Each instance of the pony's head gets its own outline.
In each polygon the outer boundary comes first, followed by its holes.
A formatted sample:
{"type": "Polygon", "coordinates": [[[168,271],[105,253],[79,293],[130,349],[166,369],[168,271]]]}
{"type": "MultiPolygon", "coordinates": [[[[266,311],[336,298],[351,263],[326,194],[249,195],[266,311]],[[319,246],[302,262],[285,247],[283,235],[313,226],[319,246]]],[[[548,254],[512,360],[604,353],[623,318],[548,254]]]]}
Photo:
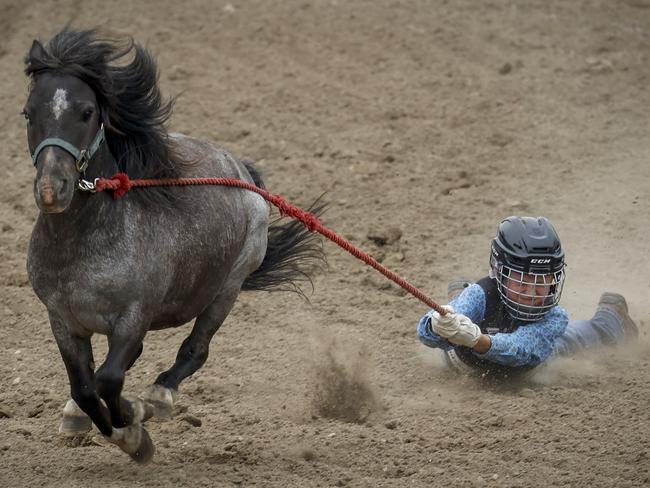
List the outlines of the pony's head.
{"type": "Polygon", "coordinates": [[[131,40],[126,46],[118,47],[113,42],[97,39],[95,30],[73,31],[64,28],[45,45],[35,40],[25,60],[25,72],[31,79],[29,95],[24,108],[29,148],[37,172],[34,185],[36,203],[44,213],[57,213],[65,211],[69,207],[80,181],[88,171],[91,176],[112,176],[108,172],[126,172],[132,178],[177,176],[176,162],[168,143],[167,133],[163,125],[171,113],[172,102],[163,105],[157,83],[157,68],[150,54],[131,40]],[[130,62],[124,62],[123,58],[132,53],[130,62]]]}
{"type": "Polygon", "coordinates": [[[94,153],[90,154],[91,144],[104,133],[101,124],[101,109],[94,91],[88,84],[72,74],[51,69],[38,69],[38,60],[48,59],[47,53],[39,41],[34,41],[28,57],[27,69],[33,81],[28,99],[23,110],[27,123],[27,137],[32,160],[37,170],[34,186],[34,193],[37,204],[42,211],[48,213],[56,213],[64,211],[70,205],[80,173],[84,172],[94,153]]]}

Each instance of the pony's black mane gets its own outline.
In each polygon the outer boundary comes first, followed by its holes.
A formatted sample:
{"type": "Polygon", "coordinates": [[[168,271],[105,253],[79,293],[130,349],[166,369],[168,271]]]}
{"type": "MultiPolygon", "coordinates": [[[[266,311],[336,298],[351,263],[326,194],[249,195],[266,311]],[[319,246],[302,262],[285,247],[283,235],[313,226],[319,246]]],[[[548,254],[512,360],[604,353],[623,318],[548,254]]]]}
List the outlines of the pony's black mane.
{"type": "Polygon", "coordinates": [[[102,120],[107,129],[106,138],[109,148],[121,171],[125,172],[132,178],[173,178],[179,176],[179,162],[170,143],[165,124],[172,112],[173,100],[164,103],[158,85],[158,70],[154,59],[147,50],[130,39],[126,45],[119,46],[115,41],[99,39],[96,30],[73,31],[66,28],[51,39],[42,49],[31,52],[25,59],[25,72],[34,82],[41,73],[48,72],[75,76],[85,82],[94,91],[100,106],[102,120]]]}

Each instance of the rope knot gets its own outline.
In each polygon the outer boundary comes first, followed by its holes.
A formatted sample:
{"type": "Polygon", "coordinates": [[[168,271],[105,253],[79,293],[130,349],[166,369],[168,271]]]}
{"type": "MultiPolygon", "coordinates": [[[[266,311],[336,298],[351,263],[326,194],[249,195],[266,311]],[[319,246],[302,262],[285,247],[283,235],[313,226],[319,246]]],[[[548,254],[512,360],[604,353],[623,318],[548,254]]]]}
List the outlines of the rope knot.
{"type": "Polygon", "coordinates": [[[321,225],[321,223],[317,216],[312,213],[304,210],[301,214],[300,219],[308,230],[311,232],[315,232],[321,225]]]}
{"type": "Polygon", "coordinates": [[[114,185],[111,185],[113,190],[113,199],[121,198],[126,192],[130,190],[132,186],[129,178],[127,174],[123,173],[118,173],[113,175],[110,182],[114,182],[114,185]]]}
{"type": "Polygon", "coordinates": [[[295,206],[285,200],[285,199],[278,195],[270,195],[268,199],[270,201],[278,208],[281,216],[286,217],[291,217],[296,219],[303,223],[310,232],[316,232],[322,225],[317,216],[312,213],[295,206]]]}
{"type": "Polygon", "coordinates": [[[281,216],[285,217],[287,216],[291,216],[295,215],[294,209],[292,205],[283,198],[278,195],[272,195],[272,199],[270,201],[277,207],[279,211],[281,216]]]}

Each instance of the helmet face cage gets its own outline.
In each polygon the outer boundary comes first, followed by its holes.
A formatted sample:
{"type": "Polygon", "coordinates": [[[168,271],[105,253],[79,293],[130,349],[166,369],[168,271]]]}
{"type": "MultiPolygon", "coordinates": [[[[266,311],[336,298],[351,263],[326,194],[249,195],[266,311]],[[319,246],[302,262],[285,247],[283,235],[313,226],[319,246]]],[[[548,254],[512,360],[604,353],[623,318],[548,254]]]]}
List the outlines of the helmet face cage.
{"type": "Polygon", "coordinates": [[[540,319],[559,303],[563,287],[565,276],[564,264],[560,269],[555,271],[549,270],[542,272],[524,272],[511,267],[493,258],[490,276],[496,280],[498,290],[502,301],[513,318],[524,321],[535,321],[540,319]]]}

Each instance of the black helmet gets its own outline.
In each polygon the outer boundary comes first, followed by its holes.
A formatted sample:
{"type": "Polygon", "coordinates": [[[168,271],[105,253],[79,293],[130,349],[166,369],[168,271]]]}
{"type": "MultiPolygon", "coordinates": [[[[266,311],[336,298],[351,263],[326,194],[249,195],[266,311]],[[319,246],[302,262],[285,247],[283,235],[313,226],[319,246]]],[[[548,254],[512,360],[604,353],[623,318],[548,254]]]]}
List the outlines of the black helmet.
{"type": "Polygon", "coordinates": [[[496,236],[491,243],[490,276],[495,279],[502,301],[513,318],[526,321],[534,321],[540,319],[559,303],[565,276],[565,264],[564,253],[558,235],[549,221],[543,217],[521,217],[513,216],[501,221],[496,236]],[[533,287],[533,291],[525,290],[533,287]]]}

